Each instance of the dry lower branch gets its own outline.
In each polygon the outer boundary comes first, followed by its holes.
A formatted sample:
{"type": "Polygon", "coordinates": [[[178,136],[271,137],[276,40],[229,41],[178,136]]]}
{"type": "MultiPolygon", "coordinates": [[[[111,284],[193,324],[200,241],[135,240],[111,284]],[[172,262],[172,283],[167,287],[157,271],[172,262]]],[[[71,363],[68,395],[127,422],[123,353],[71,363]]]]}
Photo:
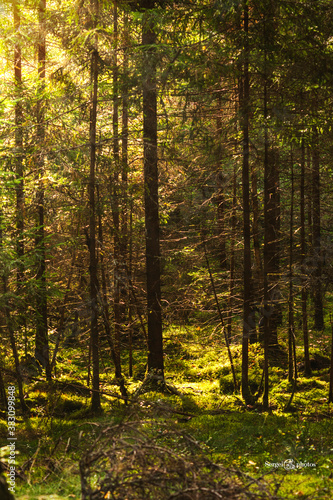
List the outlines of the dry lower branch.
{"type": "Polygon", "coordinates": [[[238,471],[230,471],[208,459],[202,448],[194,438],[178,431],[165,424],[150,420],[144,421],[128,422],[101,429],[99,436],[91,447],[82,457],[80,465],[82,500],[101,500],[106,497],[115,500],[215,500],[221,499],[238,500],[251,498],[274,499],[265,481],[252,479],[238,471]]]}

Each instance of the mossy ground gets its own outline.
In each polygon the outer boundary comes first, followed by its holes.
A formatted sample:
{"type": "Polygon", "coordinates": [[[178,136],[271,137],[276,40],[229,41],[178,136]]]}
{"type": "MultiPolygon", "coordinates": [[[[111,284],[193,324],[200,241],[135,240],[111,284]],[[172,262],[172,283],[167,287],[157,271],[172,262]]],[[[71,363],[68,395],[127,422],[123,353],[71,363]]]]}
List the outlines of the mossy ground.
{"type": "MultiPolygon", "coordinates": [[[[87,380],[86,365],[82,360],[80,349],[73,349],[60,360],[57,367],[58,379],[50,392],[44,382],[34,382],[25,387],[31,414],[26,421],[19,417],[17,427],[17,463],[26,479],[17,478],[16,497],[23,500],[59,500],[80,498],[80,484],[78,464],[80,455],[97,436],[96,423],[112,423],[127,418],[144,418],[146,414],[155,415],[157,426],[161,421],[190,434],[203,443],[207,454],[212,460],[230,468],[238,468],[254,477],[264,477],[281,498],[333,498],[332,462],[333,454],[333,431],[331,421],[333,405],[328,403],[329,379],[327,366],[315,371],[311,378],[304,378],[301,371],[290,412],[285,411],[293,386],[288,381],[285,359],[276,360],[271,366],[270,411],[262,411],[260,397],[253,406],[245,406],[238,390],[234,391],[226,349],[220,335],[209,328],[172,326],[165,331],[165,370],[168,383],[176,388],[180,394],[148,393],[140,396],[138,400],[125,406],[121,400],[113,398],[110,394],[119,393],[113,379],[112,368],[104,356],[101,380],[104,393],[102,398],[103,414],[98,417],[91,415],[89,408],[89,396],[77,382],[84,386],[87,380]],[[287,469],[290,462],[297,468],[287,469]],[[72,363],[65,361],[69,354],[72,363]]],[[[258,343],[250,346],[250,372],[251,389],[254,395],[260,386],[262,370],[262,349],[258,343]]],[[[145,371],[145,352],[143,348],[134,351],[134,373],[132,378],[126,377],[129,393],[133,394],[140,385],[145,371]]],[[[312,335],[311,342],[311,354],[327,354],[329,342],[322,334],[312,335]]],[[[231,345],[237,376],[240,383],[241,353],[239,345],[231,345]]],[[[0,423],[0,435],[6,440],[6,425],[4,419],[0,423]]],[[[124,375],[127,371],[128,353],[124,348],[124,375]]],[[[302,348],[297,347],[298,363],[302,362],[302,348]]],[[[8,450],[4,445],[1,460],[5,461],[8,450]]]]}

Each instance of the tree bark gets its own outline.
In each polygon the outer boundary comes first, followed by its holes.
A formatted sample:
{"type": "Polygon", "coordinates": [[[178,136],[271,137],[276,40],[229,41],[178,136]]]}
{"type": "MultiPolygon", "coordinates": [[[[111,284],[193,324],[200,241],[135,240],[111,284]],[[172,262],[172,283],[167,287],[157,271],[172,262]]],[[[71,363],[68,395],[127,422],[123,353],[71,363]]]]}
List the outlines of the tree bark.
{"type": "Polygon", "coordinates": [[[123,322],[123,316],[120,303],[120,284],[123,273],[123,267],[121,263],[123,256],[121,253],[120,214],[120,206],[119,202],[120,194],[120,184],[119,180],[120,170],[119,126],[119,101],[118,92],[119,88],[118,75],[118,62],[117,57],[118,35],[118,13],[117,2],[114,2],[113,13],[113,34],[114,38],[113,67],[113,147],[114,169],[112,186],[113,196],[112,213],[113,211],[114,239],[114,303],[113,307],[114,311],[114,347],[116,370],[116,376],[121,377],[120,346],[120,339],[121,325],[123,322]]]}
{"type": "Polygon", "coordinates": [[[218,100],[218,113],[216,121],[217,134],[218,138],[217,161],[217,172],[218,170],[217,179],[217,224],[219,244],[219,255],[220,265],[222,269],[226,269],[227,265],[226,243],[225,226],[225,197],[224,193],[225,187],[225,177],[222,170],[222,122],[220,114],[222,113],[222,99],[220,94],[218,100]]]}
{"type": "Polygon", "coordinates": [[[46,370],[46,378],[51,381],[51,374],[49,356],[48,333],[48,312],[46,282],[46,253],[45,249],[44,206],[44,199],[45,195],[43,183],[44,165],[45,131],[45,100],[44,95],[45,87],[46,65],[46,47],[45,24],[46,0],[40,0],[38,9],[39,29],[38,54],[38,88],[37,111],[37,148],[39,152],[36,153],[38,174],[36,198],[37,214],[37,222],[35,234],[35,244],[37,260],[37,268],[36,279],[38,290],[36,304],[36,324],[35,355],[38,360],[46,370]]]}
{"type": "Polygon", "coordinates": [[[269,66],[270,58],[270,49],[274,35],[274,31],[272,27],[273,12],[271,3],[265,2],[264,6],[263,23],[264,53],[264,63],[263,88],[264,100],[263,104],[264,124],[264,253],[263,272],[264,276],[263,285],[264,307],[262,311],[264,318],[264,384],[263,405],[266,410],[269,405],[269,348],[273,345],[277,344],[277,334],[276,313],[274,301],[274,287],[276,268],[276,257],[275,246],[277,243],[276,224],[277,226],[276,215],[276,177],[275,152],[269,138],[268,121],[268,96],[270,81],[270,70],[269,66]]]}
{"type": "Polygon", "coordinates": [[[1,500],[16,500],[10,491],[9,492],[8,485],[4,476],[2,475],[0,475],[0,496],[1,500]]]}
{"type": "Polygon", "coordinates": [[[241,98],[240,107],[242,122],[243,146],[242,183],[243,195],[243,229],[244,251],[243,257],[244,261],[243,282],[243,322],[242,345],[242,395],[246,403],[250,402],[251,398],[248,382],[248,370],[249,366],[248,357],[248,348],[249,338],[252,332],[253,327],[252,323],[251,298],[252,289],[251,282],[252,278],[251,273],[251,242],[250,219],[250,196],[249,173],[249,104],[250,92],[249,69],[249,55],[248,34],[249,12],[248,3],[244,1],[244,31],[245,41],[243,71],[243,79],[241,87],[241,98]]]}
{"type": "Polygon", "coordinates": [[[235,251],[236,229],[236,222],[237,224],[236,214],[237,192],[236,194],[237,187],[236,180],[237,182],[236,169],[235,165],[233,175],[233,195],[232,208],[231,225],[230,248],[230,281],[229,285],[228,306],[227,330],[227,334],[229,343],[231,342],[232,332],[232,312],[234,300],[235,286],[235,251]]]}
{"type": "Polygon", "coordinates": [[[293,229],[294,207],[294,177],[293,158],[291,154],[291,198],[289,236],[289,289],[288,308],[289,308],[288,321],[288,379],[290,383],[293,380],[294,372],[293,353],[294,329],[294,311],[293,274],[293,229]]]}
{"type": "Polygon", "coordinates": [[[253,216],[253,223],[252,225],[254,253],[255,261],[255,271],[257,283],[256,287],[258,296],[260,295],[262,271],[262,261],[260,252],[259,229],[259,206],[258,199],[257,176],[257,170],[255,165],[253,163],[251,170],[251,196],[253,216]]]}
{"type": "Polygon", "coordinates": [[[301,153],[301,167],[300,190],[300,233],[301,243],[300,241],[301,249],[302,275],[301,301],[302,303],[302,325],[304,349],[305,376],[310,377],[312,373],[310,362],[309,351],[308,321],[307,310],[307,292],[305,271],[306,243],[305,213],[305,151],[304,140],[302,140],[301,153]]]}
{"type": "Polygon", "coordinates": [[[264,339],[267,349],[274,349],[278,346],[277,329],[280,305],[279,303],[280,295],[278,288],[279,262],[280,224],[279,215],[280,210],[279,205],[279,176],[278,153],[272,142],[269,132],[268,124],[269,116],[269,101],[270,97],[269,93],[272,85],[271,68],[272,60],[274,56],[272,53],[272,46],[274,42],[274,24],[275,8],[274,3],[266,1],[264,8],[263,31],[264,39],[264,66],[263,85],[264,101],[263,105],[264,109],[264,308],[263,312],[264,316],[264,339]]]}
{"type": "Polygon", "coordinates": [[[7,399],[6,390],[4,382],[3,373],[3,361],[0,356],[0,408],[5,411],[7,410],[7,399]]]}
{"type": "Polygon", "coordinates": [[[17,273],[17,285],[18,291],[21,289],[24,278],[24,266],[23,262],[24,252],[24,194],[23,167],[23,134],[22,125],[23,121],[22,98],[22,57],[21,53],[20,26],[21,19],[18,1],[14,0],[13,4],[14,26],[16,38],[14,53],[14,68],[15,90],[16,103],[15,104],[15,146],[16,168],[16,229],[17,233],[16,240],[16,248],[18,260],[17,273]]]}
{"type": "MultiPolygon", "coordinates": [[[[90,328],[90,341],[92,357],[92,390],[91,407],[94,412],[100,411],[101,407],[99,388],[99,345],[98,312],[97,304],[98,296],[98,280],[96,250],[96,217],[95,194],[96,145],[97,111],[98,77],[98,39],[97,34],[94,37],[94,46],[91,53],[91,91],[90,114],[90,163],[89,186],[89,253],[90,259],[89,263],[90,281],[90,303],[91,307],[90,328]]],[[[99,7],[98,0],[91,0],[91,6],[94,26],[96,29],[99,7]]]]}
{"type": "MultiPolygon", "coordinates": [[[[29,411],[24,399],[23,384],[20,368],[19,356],[16,344],[14,327],[13,327],[11,311],[9,302],[10,301],[6,300],[5,307],[6,321],[9,334],[9,337],[14,359],[15,369],[17,382],[18,386],[19,398],[21,406],[22,413],[25,414],[29,411]]],[[[7,278],[4,276],[3,280],[4,284],[4,293],[8,295],[7,278]]]]}
{"type": "Polygon", "coordinates": [[[312,164],[312,192],[313,214],[313,248],[314,270],[313,291],[314,313],[314,329],[320,331],[324,329],[323,301],[322,290],[322,262],[321,239],[321,215],[320,192],[320,160],[318,140],[318,133],[315,129],[314,134],[313,161],[312,164]]]}
{"type": "Polygon", "coordinates": [[[129,251],[129,214],[128,177],[128,134],[129,132],[128,127],[129,117],[128,110],[129,106],[128,97],[128,46],[129,42],[128,19],[128,15],[125,11],[124,15],[123,40],[124,47],[123,58],[122,104],[122,125],[121,148],[122,192],[121,227],[121,232],[120,249],[123,260],[124,273],[125,282],[123,287],[122,296],[124,303],[125,301],[124,313],[128,312],[128,326],[129,348],[129,376],[132,377],[133,373],[133,337],[131,297],[129,291],[129,281],[131,278],[131,269],[129,251]]]}
{"type": "Polygon", "coordinates": [[[306,190],[307,215],[308,237],[309,248],[312,248],[313,236],[313,232],[312,199],[312,178],[311,155],[311,151],[310,147],[307,147],[307,172],[305,188],[306,190]]]}
{"type": "Polygon", "coordinates": [[[127,398],[127,393],[122,375],[120,356],[116,352],[111,327],[108,303],[107,288],[106,275],[104,261],[104,240],[102,218],[102,212],[98,186],[97,187],[97,202],[100,207],[98,214],[98,234],[99,246],[101,250],[99,255],[101,272],[102,292],[101,301],[103,321],[107,341],[109,345],[111,353],[111,357],[113,361],[115,369],[115,377],[119,385],[121,393],[124,398],[127,398]]]}
{"type": "Polygon", "coordinates": [[[333,323],[332,316],[330,316],[331,332],[331,348],[330,367],[330,373],[329,392],[329,403],[333,403],[333,323]]]}
{"type": "Polygon", "coordinates": [[[161,289],[159,215],[158,182],[157,130],[157,99],[156,76],[156,35],[154,25],[154,20],[151,16],[149,11],[146,11],[143,17],[142,32],[143,58],[143,129],[144,151],[144,176],[145,220],[146,260],[147,294],[148,328],[148,375],[159,380],[164,380],[163,341],[162,330],[161,289]]]}
{"type": "MultiPolygon", "coordinates": [[[[129,268],[128,257],[128,213],[129,209],[128,188],[128,137],[129,131],[128,127],[129,117],[128,111],[129,106],[128,97],[128,46],[128,16],[126,12],[124,15],[124,45],[125,45],[123,57],[123,71],[122,94],[122,123],[121,146],[121,169],[122,191],[121,220],[121,232],[120,249],[126,274],[129,268]]],[[[128,286],[126,289],[126,298],[128,298],[128,286]]]]}
{"type": "Polygon", "coordinates": [[[277,195],[278,181],[276,161],[276,154],[272,146],[268,142],[268,137],[265,146],[265,157],[264,161],[265,175],[264,187],[265,195],[265,204],[264,255],[264,276],[266,291],[264,289],[265,321],[267,329],[269,348],[275,348],[278,344],[277,329],[279,309],[279,294],[277,286],[277,282],[279,270],[278,244],[279,240],[279,235],[277,219],[277,206],[278,200],[277,195]]]}
{"type": "MultiPolygon", "coordinates": [[[[22,412],[23,414],[27,413],[28,409],[24,400],[23,386],[21,374],[19,364],[19,356],[16,343],[14,329],[12,319],[10,302],[8,296],[9,296],[8,283],[7,285],[8,278],[6,274],[6,270],[3,270],[2,279],[3,283],[4,303],[4,314],[6,319],[6,323],[9,334],[10,345],[11,345],[14,361],[17,382],[18,384],[19,396],[22,412]]],[[[3,214],[0,208],[0,249],[3,245],[3,214]]],[[[4,397],[6,400],[6,393],[4,393],[4,397]]],[[[1,371],[2,366],[0,366],[1,371]]]]}

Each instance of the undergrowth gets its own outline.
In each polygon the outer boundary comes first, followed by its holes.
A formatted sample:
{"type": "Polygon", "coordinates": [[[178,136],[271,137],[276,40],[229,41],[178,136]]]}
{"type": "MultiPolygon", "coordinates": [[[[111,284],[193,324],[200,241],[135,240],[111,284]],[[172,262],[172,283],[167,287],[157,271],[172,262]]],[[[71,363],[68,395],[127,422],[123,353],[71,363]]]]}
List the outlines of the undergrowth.
{"type": "MultiPolygon", "coordinates": [[[[126,405],[113,395],[119,394],[113,375],[111,364],[104,355],[101,381],[103,414],[97,418],[89,412],[90,396],[86,389],[87,381],[86,363],[82,362],[81,350],[72,348],[70,353],[71,363],[60,357],[57,367],[58,379],[52,384],[52,390],[42,381],[31,382],[25,386],[26,400],[31,410],[29,418],[19,418],[17,426],[17,463],[19,474],[17,478],[17,498],[24,500],[47,499],[81,499],[79,463],[82,456],[96,439],[101,426],[147,419],[157,428],[161,426],[179,433],[185,432],[197,440],[209,460],[228,469],[237,469],[255,478],[264,478],[270,485],[271,494],[284,498],[333,498],[332,472],[333,436],[331,423],[332,405],[328,403],[329,370],[325,363],[328,358],[320,339],[312,335],[310,357],[321,356],[322,366],[309,378],[304,377],[302,371],[303,354],[301,347],[296,347],[299,372],[295,394],[290,411],[285,411],[292,389],[292,383],[288,382],[288,369],[285,356],[270,362],[270,410],[262,412],[260,391],[263,362],[262,347],[258,344],[251,344],[249,358],[249,376],[251,393],[258,396],[257,403],[247,407],[240,396],[239,384],[235,391],[225,344],[219,333],[208,328],[170,326],[165,333],[165,363],[166,381],[178,391],[174,394],[149,392],[126,405]]],[[[145,372],[145,349],[134,350],[134,372],[131,378],[127,374],[128,352],[123,348],[123,368],[129,393],[133,394],[140,385],[145,372]]],[[[240,385],[241,363],[241,350],[239,345],[231,345],[237,380],[240,385]]],[[[0,422],[0,433],[4,443],[6,439],[5,414],[0,422]]],[[[9,452],[6,445],[1,450],[1,462],[5,463],[9,452]]]]}

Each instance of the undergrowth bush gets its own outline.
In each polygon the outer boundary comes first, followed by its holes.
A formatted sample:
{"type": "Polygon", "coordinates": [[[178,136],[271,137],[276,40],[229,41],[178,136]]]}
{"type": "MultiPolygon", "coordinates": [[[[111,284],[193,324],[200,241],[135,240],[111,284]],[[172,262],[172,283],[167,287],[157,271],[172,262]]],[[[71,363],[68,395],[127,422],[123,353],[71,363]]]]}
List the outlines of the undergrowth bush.
{"type": "Polygon", "coordinates": [[[237,471],[229,471],[220,465],[209,460],[204,450],[192,436],[174,429],[170,425],[160,422],[157,427],[154,421],[129,421],[118,425],[101,427],[98,438],[80,460],[80,469],[82,500],[110,498],[114,500],[177,500],[215,500],[219,498],[240,500],[248,498],[275,499],[268,486],[263,480],[248,481],[248,477],[237,471]]]}

